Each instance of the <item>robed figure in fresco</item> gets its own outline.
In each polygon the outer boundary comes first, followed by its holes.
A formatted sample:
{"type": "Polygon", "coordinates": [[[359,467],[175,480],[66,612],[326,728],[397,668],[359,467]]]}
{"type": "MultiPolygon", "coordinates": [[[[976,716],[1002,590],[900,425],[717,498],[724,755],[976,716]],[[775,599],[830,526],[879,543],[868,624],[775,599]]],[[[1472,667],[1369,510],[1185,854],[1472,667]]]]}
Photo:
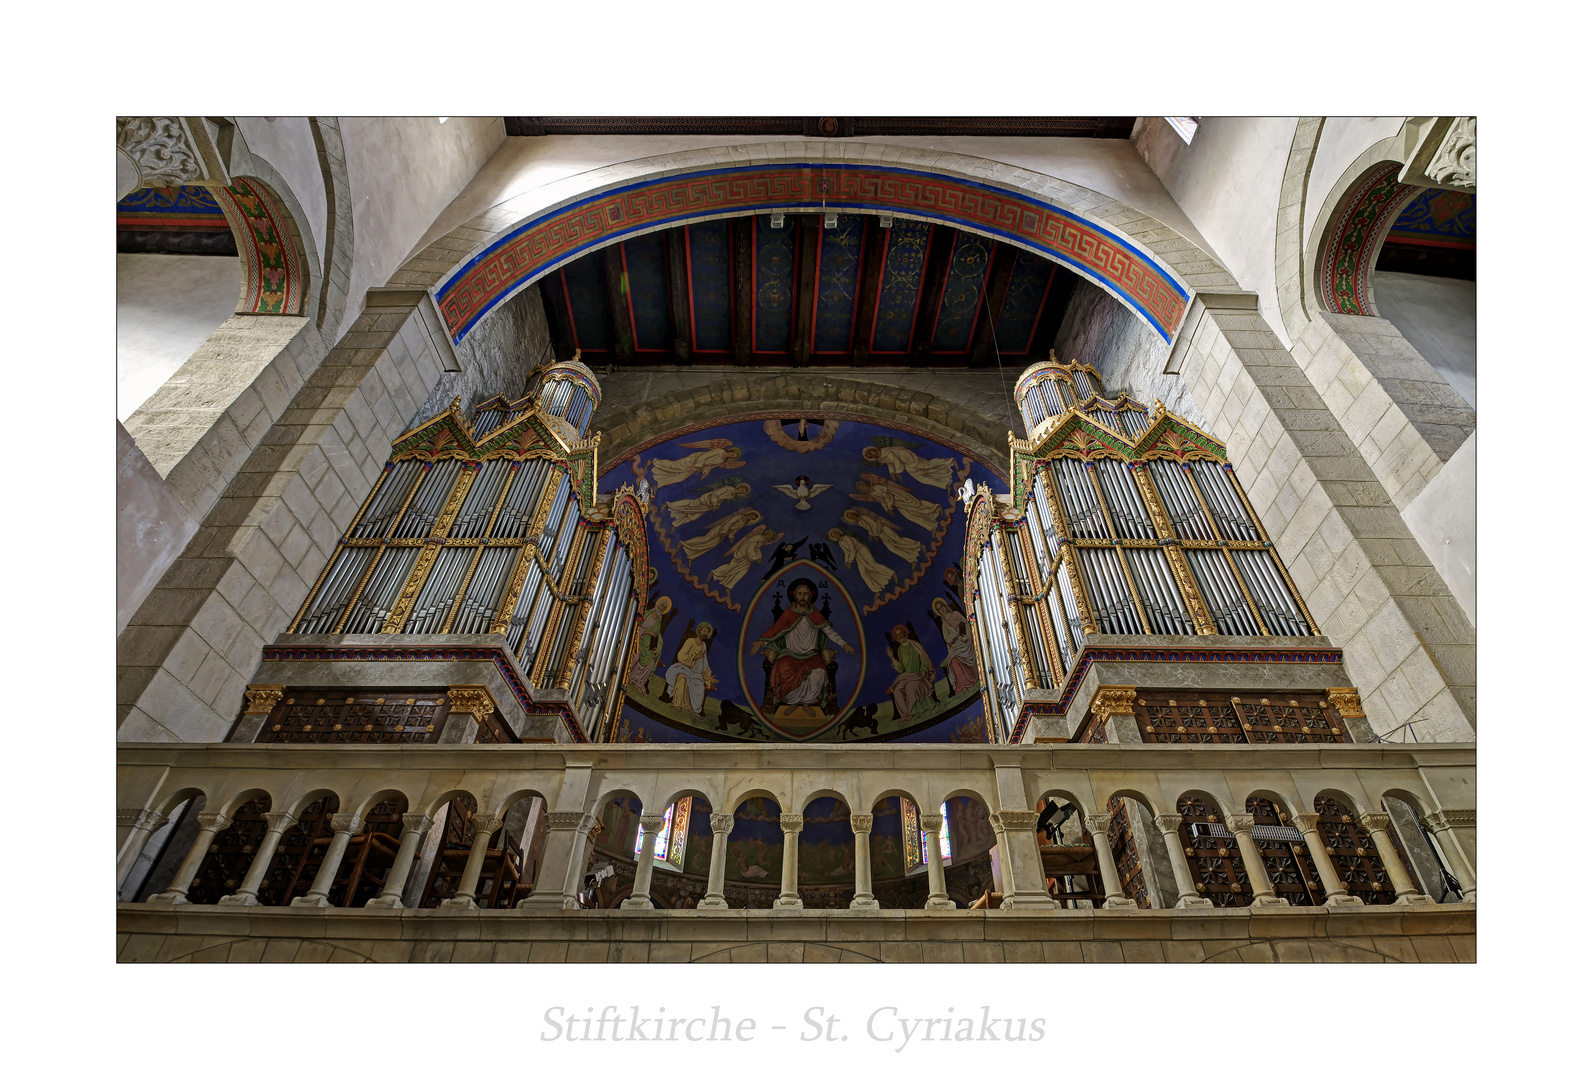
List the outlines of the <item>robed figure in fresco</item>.
{"type": "Polygon", "coordinates": [[[832,672],[828,668],[837,655],[836,648],[853,655],[856,651],[812,605],[818,589],[809,578],[797,578],[789,586],[790,605],[752,645],[748,655],[761,652],[766,662],[767,682],[763,708],[770,712],[792,708],[814,709],[832,718],[839,708],[832,672]]]}
{"type": "Polygon", "coordinates": [[[677,652],[675,663],[666,671],[665,680],[670,692],[670,701],[676,708],[688,709],[697,716],[702,717],[706,692],[717,687],[717,681],[705,657],[716,633],[711,624],[705,621],[689,626],[677,652]]]}

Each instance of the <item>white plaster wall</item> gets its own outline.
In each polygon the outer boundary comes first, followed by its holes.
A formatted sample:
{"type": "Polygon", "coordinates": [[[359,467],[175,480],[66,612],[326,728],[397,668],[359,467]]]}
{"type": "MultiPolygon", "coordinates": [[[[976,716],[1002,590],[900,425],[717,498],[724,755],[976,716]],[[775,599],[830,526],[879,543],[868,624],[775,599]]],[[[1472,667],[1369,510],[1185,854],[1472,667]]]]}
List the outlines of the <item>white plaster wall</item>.
{"type": "MultiPolygon", "coordinates": [[[[1219,256],[1127,141],[1069,138],[908,137],[883,136],[845,140],[961,154],[1006,163],[1071,182],[1111,197],[1162,222],[1212,254],[1219,256]]],[[[414,254],[444,234],[497,204],[560,180],[613,164],[709,147],[769,144],[768,136],[549,136],[507,139],[470,184],[421,236],[410,254],[414,254]]],[[[787,138],[780,141],[790,144],[824,141],[787,138]]]]}
{"type": "Polygon", "coordinates": [[[1476,409],[1476,283],[1469,281],[1421,275],[1380,272],[1373,276],[1373,298],[1379,315],[1393,323],[1402,334],[1472,407],[1476,409]]]}
{"type": "Polygon", "coordinates": [[[1374,144],[1398,134],[1406,117],[1327,117],[1323,124],[1305,193],[1304,236],[1308,243],[1313,234],[1326,198],[1348,168],[1374,144]]]}
{"type": "Polygon", "coordinates": [[[1298,117],[1243,118],[1202,116],[1193,143],[1186,145],[1163,119],[1149,116],[1135,141],[1158,177],[1243,288],[1258,293],[1261,314],[1280,339],[1288,342],[1277,298],[1275,265],[1278,200],[1298,117]]]}
{"type": "Polygon", "coordinates": [[[342,336],[363,308],[367,288],[385,284],[425,231],[465,187],[504,140],[502,117],[452,117],[442,124],[437,117],[340,118],[353,210],[352,266],[348,308],[334,338],[342,336]]]}
{"type": "Polygon", "coordinates": [[[1475,627],[1477,622],[1475,569],[1476,559],[1477,475],[1476,436],[1474,432],[1433,479],[1401,514],[1405,522],[1475,627]]]}
{"type": "Polygon", "coordinates": [[[287,182],[307,218],[314,242],[316,259],[324,260],[326,253],[326,187],[307,117],[280,117],[269,120],[258,117],[235,117],[234,121],[251,153],[269,163],[287,182]]]}
{"type": "Polygon", "coordinates": [[[118,253],[117,258],[117,419],[124,422],[177,370],[237,308],[241,287],[241,270],[236,257],[118,253]]]}

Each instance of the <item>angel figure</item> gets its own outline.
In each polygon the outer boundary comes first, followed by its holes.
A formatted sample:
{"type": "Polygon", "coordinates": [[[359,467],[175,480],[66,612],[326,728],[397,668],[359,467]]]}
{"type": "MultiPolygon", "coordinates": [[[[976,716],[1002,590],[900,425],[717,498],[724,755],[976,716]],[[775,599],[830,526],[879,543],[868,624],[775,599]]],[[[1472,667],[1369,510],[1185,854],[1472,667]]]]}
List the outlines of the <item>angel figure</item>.
{"type": "Polygon", "coordinates": [[[804,475],[798,475],[791,485],[771,485],[773,489],[796,500],[795,509],[799,511],[811,509],[810,497],[815,497],[833,486],[829,484],[811,484],[810,479],[804,475]]]}
{"type": "Polygon", "coordinates": [[[945,669],[952,694],[957,694],[978,683],[976,659],[966,617],[942,598],[937,597],[932,601],[930,614],[938,625],[947,648],[947,656],[940,666],[945,669]]]}
{"type": "Polygon", "coordinates": [[[665,680],[670,702],[677,708],[686,709],[701,718],[706,692],[717,687],[717,681],[706,661],[706,654],[716,634],[711,624],[705,621],[700,623],[693,621],[687,628],[677,652],[675,663],[666,671],[665,680]]]}
{"type": "Polygon", "coordinates": [[[728,439],[708,439],[691,442],[681,442],[676,445],[696,451],[680,459],[653,459],[652,464],[654,481],[659,488],[690,479],[694,473],[705,479],[714,468],[735,468],[742,464],[740,458],[741,450],[728,439]]]}
{"type": "Polygon", "coordinates": [[[902,536],[893,522],[861,507],[855,507],[842,513],[843,520],[866,531],[873,539],[882,543],[892,552],[910,564],[916,564],[923,550],[922,543],[902,536]]]}
{"type": "Polygon", "coordinates": [[[672,598],[661,595],[640,619],[636,659],[629,671],[627,682],[645,692],[650,678],[658,666],[663,637],[675,615],[672,598]]]}
{"type": "Polygon", "coordinates": [[[908,520],[931,532],[935,531],[939,522],[940,508],[934,503],[919,498],[904,487],[878,474],[864,473],[856,483],[856,491],[848,494],[853,500],[878,502],[888,512],[899,512],[908,520]]]}
{"type": "Polygon", "coordinates": [[[758,510],[749,507],[737,511],[711,524],[705,533],[682,541],[681,548],[686,554],[688,562],[692,561],[708,552],[746,526],[755,524],[762,520],[761,514],[758,510]]]}
{"type": "Polygon", "coordinates": [[[884,591],[891,580],[897,576],[895,570],[881,564],[875,559],[871,549],[857,534],[841,527],[834,527],[826,534],[828,539],[840,545],[846,565],[850,567],[855,566],[868,588],[876,595],[884,591]]]}
{"type": "Polygon", "coordinates": [[[729,560],[710,572],[710,577],[728,590],[733,588],[748,572],[753,565],[761,561],[764,547],[782,539],[785,534],[778,532],[766,525],[754,529],[733,544],[728,552],[729,560]]]}
{"type": "Polygon", "coordinates": [[[948,488],[953,482],[955,461],[951,457],[926,459],[913,452],[922,445],[886,436],[874,436],[870,438],[871,445],[862,449],[862,455],[865,461],[886,466],[893,480],[899,480],[904,472],[919,482],[938,489],[948,488]]]}
{"type": "Polygon", "coordinates": [[[671,513],[673,527],[678,528],[710,512],[717,511],[726,501],[747,499],[751,494],[751,485],[738,476],[724,478],[715,484],[705,485],[696,489],[700,493],[696,498],[682,499],[667,502],[663,505],[671,513]]]}

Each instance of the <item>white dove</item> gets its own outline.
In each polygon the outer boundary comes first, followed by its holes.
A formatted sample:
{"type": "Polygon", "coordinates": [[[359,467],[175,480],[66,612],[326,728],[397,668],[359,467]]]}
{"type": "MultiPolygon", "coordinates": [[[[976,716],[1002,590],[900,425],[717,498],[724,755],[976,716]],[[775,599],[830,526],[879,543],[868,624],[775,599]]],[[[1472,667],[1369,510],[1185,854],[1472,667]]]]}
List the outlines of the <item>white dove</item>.
{"type": "Polygon", "coordinates": [[[808,499],[816,496],[834,486],[829,484],[811,484],[809,478],[805,476],[797,476],[794,480],[792,485],[772,485],[773,489],[797,500],[795,509],[799,511],[811,509],[811,504],[808,499]]]}

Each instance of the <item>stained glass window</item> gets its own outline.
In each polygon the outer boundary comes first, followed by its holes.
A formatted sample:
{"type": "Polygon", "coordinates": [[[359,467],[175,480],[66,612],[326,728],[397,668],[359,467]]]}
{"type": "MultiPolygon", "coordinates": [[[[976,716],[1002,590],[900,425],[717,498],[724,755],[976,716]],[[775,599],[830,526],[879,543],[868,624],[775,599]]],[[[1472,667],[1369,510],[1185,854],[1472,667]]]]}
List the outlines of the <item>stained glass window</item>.
{"type": "MultiPolygon", "coordinates": [[[[952,857],[950,839],[950,817],[946,804],[942,803],[940,809],[942,821],[939,832],[942,863],[950,862],[952,857]]],[[[920,832],[920,849],[921,861],[927,865],[929,857],[928,835],[920,832]]]]}
{"type": "Polygon", "coordinates": [[[902,798],[900,802],[903,836],[903,850],[905,866],[905,872],[910,873],[919,867],[925,865],[918,815],[916,806],[910,799],[902,798]]]}
{"type": "MultiPolygon", "coordinates": [[[[685,796],[667,808],[663,815],[663,824],[655,838],[652,855],[656,866],[677,870],[683,869],[686,840],[688,836],[691,807],[691,796],[685,796]]],[[[643,836],[642,828],[638,826],[633,854],[640,859],[643,836]]]]}

